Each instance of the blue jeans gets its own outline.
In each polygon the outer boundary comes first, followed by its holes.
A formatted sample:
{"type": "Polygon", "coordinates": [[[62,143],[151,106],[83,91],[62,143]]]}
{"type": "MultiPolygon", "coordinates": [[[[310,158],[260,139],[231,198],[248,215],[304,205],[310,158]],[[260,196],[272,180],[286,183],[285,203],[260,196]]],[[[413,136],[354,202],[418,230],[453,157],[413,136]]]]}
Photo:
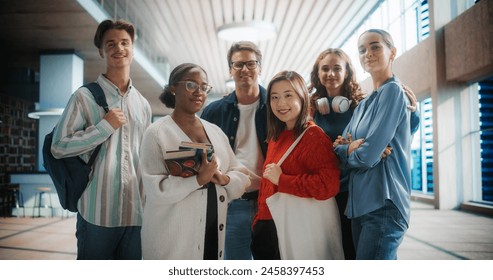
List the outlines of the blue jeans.
{"type": "Polygon", "coordinates": [[[228,207],[226,229],[225,252],[225,260],[252,260],[252,255],[251,248],[250,248],[252,237],[252,223],[257,211],[257,200],[247,200],[237,199],[232,201],[228,207]]]}
{"type": "Polygon", "coordinates": [[[99,226],[89,223],[83,219],[81,215],[77,214],[76,236],[77,238],[77,260],[106,260],[110,259],[131,260],[138,260],[142,259],[141,244],[141,226],[121,227],[105,227],[99,226]]]}
{"type": "Polygon", "coordinates": [[[399,211],[390,200],[386,200],[385,206],[381,208],[357,218],[352,219],[352,224],[353,238],[356,250],[356,259],[363,260],[393,260],[397,259],[397,250],[403,239],[408,226],[406,222],[399,211]]]}

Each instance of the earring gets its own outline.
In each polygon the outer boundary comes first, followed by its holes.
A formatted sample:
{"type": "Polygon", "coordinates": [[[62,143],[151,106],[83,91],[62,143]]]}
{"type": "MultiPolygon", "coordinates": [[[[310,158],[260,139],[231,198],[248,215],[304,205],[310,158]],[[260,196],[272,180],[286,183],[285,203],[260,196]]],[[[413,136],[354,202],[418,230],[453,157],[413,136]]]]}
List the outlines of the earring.
{"type": "Polygon", "coordinates": [[[173,92],[170,93],[174,96],[175,96],[175,93],[173,92]]]}

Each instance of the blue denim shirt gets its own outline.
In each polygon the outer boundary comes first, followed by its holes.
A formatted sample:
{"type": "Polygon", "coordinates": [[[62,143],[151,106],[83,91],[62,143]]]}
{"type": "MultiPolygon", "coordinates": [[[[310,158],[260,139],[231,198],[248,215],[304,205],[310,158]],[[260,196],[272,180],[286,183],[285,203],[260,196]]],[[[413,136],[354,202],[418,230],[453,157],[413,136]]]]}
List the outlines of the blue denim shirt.
{"type": "MultiPolygon", "coordinates": [[[[323,129],[326,134],[330,137],[333,143],[337,138],[340,135],[344,136],[343,132],[347,125],[350,121],[353,115],[353,111],[354,110],[350,109],[344,113],[337,113],[332,110],[329,114],[323,115],[318,112],[315,113],[314,118],[315,123],[323,129]]],[[[349,178],[347,169],[341,169],[340,188],[340,192],[348,191],[348,182],[349,178]]],[[[411,134],[414,134],[418,129],[420,120],[419,113],[420,112],[416,111],[411,113],[411,134]]]]}
{"type": "Polygon", "coordinates": [[[363,99],[356,108],[350,121],[343,134],[351,133],[354,140],[362,138],[366,141],[349,155],[347,151],[349,145],[338,145],[335,149],[336,154],[339,158],[342,167],[349,170],[349,196],[346,214],[349,218],[355,218],[367,214],[384,206],[386,200],[391,200],[397,207],[407,223],[409,223],[410,213],[410,194],[411,188],[410,165],[411,130],[410,125],[410,112],[407,108],[409,101],[396,78],[394,77],[388,80],[367,98],[363,99]],[[381,155],[387,146],[392,147],[392,153],[386,158],[382,159],[381,155]]]}
{"type": "MultiPolygon", "coordinates": [[[[231,147],[234,151],[235,146],[235,142],[239,119],[239,113],[236,91],[233,91],[232,93],[220,99],[209,104],[203,111],[201,115],[201,118],[218,125],[224,132],[227,136],[231,147]]],[[[255,115],[256,132],[263,156],[265,158],[267,150],[267,145],[266,141],[267,133],[267,116],[266,95],[266,89],[259,85],[260,96],[259,105],[255,115]]]]}

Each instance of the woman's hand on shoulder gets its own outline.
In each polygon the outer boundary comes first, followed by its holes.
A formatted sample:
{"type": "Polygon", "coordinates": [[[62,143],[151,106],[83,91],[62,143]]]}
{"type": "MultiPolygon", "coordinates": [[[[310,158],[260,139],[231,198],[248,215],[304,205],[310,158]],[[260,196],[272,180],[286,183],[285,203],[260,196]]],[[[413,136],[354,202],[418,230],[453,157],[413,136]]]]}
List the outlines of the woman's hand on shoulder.
{"type": "Polygon", "coordinates": [[[413,91],[407,86],[403,84],[402,85],[403,89],[406,95],[410,101],[410,105],[407,106],[407,107],[411,112],[415,112],[417,109],[417,99],[413,91]]]}

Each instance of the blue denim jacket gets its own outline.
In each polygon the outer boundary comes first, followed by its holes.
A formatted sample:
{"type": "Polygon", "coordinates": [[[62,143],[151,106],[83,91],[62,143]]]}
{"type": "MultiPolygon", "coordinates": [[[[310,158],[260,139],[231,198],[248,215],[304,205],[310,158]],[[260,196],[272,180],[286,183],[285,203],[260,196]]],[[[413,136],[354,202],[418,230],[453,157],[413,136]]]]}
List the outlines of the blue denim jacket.
{"type": "MultiPolygon", "coordinates": [[[[237,105],[238,103],[236,94],[236,90],[219,100],[213,102],[206,107],[201,114],[201,118],[218,125],[224,132],[227,136],[231,147],[234,151],[235,144],[235,140],[238,127],[239,115],[240,113],[237,105]]],[[[260,95],[259,106],[256,112],[255,116],[256,132],[263,156],[266,157],[267,147],[266,139],[267,135],[267,117],[266,94],[266,89],[259,85],[260,95]]]]}

